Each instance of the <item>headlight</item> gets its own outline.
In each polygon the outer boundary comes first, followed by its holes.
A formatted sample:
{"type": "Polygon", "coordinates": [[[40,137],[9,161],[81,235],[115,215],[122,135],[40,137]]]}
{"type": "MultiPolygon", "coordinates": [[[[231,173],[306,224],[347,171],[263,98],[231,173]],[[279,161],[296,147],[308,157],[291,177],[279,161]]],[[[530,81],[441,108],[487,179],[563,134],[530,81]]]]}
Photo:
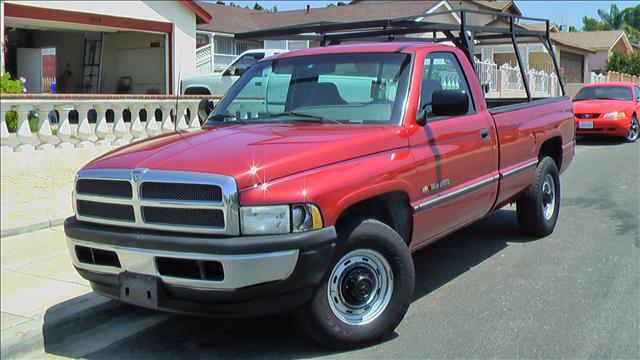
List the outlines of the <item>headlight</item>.
{"type": "Polygon", "coordinates": [[[625,113],[623,112],[612,112],[604,114],[603,118],[608,119],[623,119],[627,117],[625,113]]]}
{"type": "Polygon", "coordinates": [[[280,206],[253,206],[240,208],[241,224],[241,230],[243,234],[250,235],[279,234],[289,233],[291,231],[290,220],[290,213],[288,204],[280,206]]]}
{"type": "Polygon", "coordinates": [[[322,228],[322,224],[323,226],[321,215],[319,210],[316,206],[308,204],[303,204],[299,205],[292,205],[292,232],[299,232],[313,230],[322,228]]]}
{"type": "Polygon", "coordinates": [[[293,232],[300,232],[318,229],[322,228],[323,224],[321,214],[319,210],[316,206],[309,204],[298,204],[290,206],[288,205],[272,206],[249,206],[240,208],[240,218],[242,234],[247,235],[283,234],[293,232]]]}

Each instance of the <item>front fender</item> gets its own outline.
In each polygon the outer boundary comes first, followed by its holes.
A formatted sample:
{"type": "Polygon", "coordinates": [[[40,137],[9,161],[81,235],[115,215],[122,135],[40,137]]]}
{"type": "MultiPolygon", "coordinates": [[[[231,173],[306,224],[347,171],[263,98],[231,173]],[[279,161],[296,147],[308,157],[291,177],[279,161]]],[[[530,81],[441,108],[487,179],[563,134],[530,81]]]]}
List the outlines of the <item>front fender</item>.
{"type": "Polygon", "coordinates": [[[333,226],[341,213],[350,206],[366,199],[390,192],[399,191],[405,192],[410,199],[416,198],[417,194],[412,183],[415,173],[413,158],[408,148],[403,148],[384,152],[325,166],[271,181],[261,181],[259,178],[253,186],[240,191],[240,206],[249,206],[275,204],[314,203],[320,208],[325,226],[333,226]]]}

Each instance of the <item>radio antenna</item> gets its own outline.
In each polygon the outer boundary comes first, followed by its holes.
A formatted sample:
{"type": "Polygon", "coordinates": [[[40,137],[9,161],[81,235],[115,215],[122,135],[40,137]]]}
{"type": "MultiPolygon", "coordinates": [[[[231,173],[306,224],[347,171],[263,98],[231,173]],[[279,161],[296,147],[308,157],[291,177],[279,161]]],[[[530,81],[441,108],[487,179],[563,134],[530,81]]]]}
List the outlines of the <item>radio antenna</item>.
{"type": "Polygon", "coordinates": [[[178,116],[179,116],[178,112],[179,100],[181,84],[181,66],[182,50],[183,48],[181,43],[180,50],[180,55],[178,61],[179,61],[178,66],[178,73],[177,84],[175,90],[175,96],[176,94],[175,102],[175,106],[174,110],[175,116],[175,124],[174,129],[176,129],[178,125],[178,116]]]}

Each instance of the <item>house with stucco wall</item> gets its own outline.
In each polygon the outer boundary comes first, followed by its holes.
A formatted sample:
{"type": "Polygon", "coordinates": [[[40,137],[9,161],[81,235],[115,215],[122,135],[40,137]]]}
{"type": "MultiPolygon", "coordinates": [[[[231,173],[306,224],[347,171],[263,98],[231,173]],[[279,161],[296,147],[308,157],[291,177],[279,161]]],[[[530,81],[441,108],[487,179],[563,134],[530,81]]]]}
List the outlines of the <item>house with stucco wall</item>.
{"type": "Polygon", "coordinates": [[[558,32],[553,35],[555,42],[566,42],[574,44],[581,47],[587,48],[594,51],[587,56],[589,65],[588,70],[599,73],[603,72],[608,58],[616,51],[623,52],[629,55],[634,53],[634,49],[628,37],[624,31],[620,30],[614,30],[610,31],[576,32],[558,32]]]}

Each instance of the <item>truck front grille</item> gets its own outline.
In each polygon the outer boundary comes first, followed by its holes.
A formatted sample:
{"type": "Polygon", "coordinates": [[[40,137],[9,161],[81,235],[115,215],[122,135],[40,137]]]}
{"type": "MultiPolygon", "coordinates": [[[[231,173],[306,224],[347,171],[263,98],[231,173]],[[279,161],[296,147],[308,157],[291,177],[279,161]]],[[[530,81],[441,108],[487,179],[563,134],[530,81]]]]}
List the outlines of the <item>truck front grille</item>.
{"type": "Polygon", "coordinates": [[[218,228],[224,228],[224,214],[222,210],[212,209],[192,209],[172,208],[154,207],[142,206],[142,214],[143,218],[146,223],[166,224],[179,225],[218,228]]]}
{"type": "Polygon", "coordinates": [[[105,203],[85,200],[77,200],[77,214],[83,216],[122,221],[134,222],[135,218],[133,206],[129,205],[105,203]]]}
{"type": "Polygon", "coordinates": [[[74,204],[77,218],[81,221],[169,231],[229,235],[239,235],[237,188],[233,177],[212,174],[189,172],[148,170],[144,169],[126,170],[114,169],[112,170],[81,170],[77,176],[74,197],[74,204]]]}
{"type": "Polygon", "coordinates": [[[171,183],[155,182],[146,182],[141,185],[140,193],[142,199],[171,200],[204,201],[213,201],[218,202],[222,201],[222,191],[220,187],[215,185],[197,184],[171,183]]]}
{"type": "Polygon", "coordinates": [[[76,191],[78,194],[82,194],[102,196],[108,196],[126,198],[131,199],[132,195],[132,187],[130,181],[114,180],[88,179],[78,179],[76,186],[76,191]]]}

